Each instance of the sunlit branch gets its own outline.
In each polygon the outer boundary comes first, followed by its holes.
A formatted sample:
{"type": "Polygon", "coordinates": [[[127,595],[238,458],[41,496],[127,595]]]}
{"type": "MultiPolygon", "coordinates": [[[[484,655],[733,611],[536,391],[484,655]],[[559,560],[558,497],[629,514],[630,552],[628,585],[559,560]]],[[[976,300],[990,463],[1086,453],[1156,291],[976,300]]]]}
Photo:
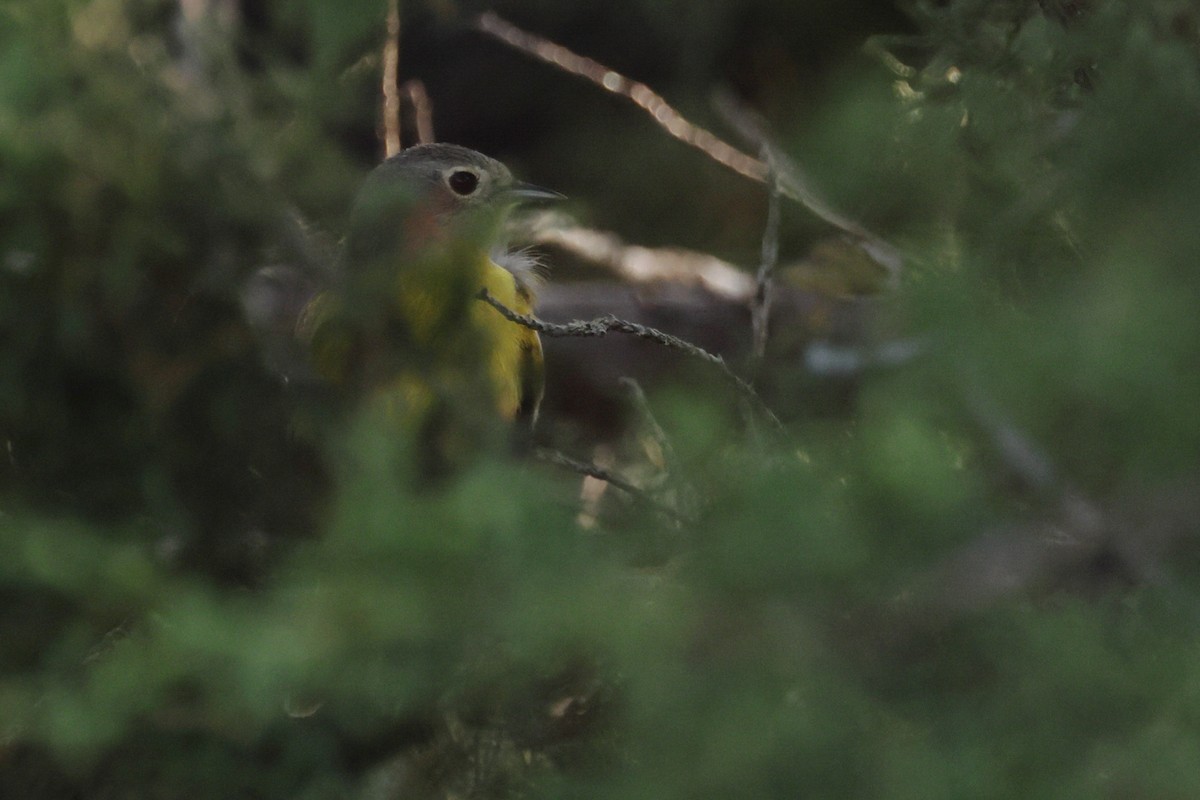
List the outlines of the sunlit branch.
{"type": "Polygon", "coordinates": [[[748,178],[765,183],[773,179],[782,195],[799,203],[823,220],[853,237],[867,254],[887,269],[895,280],[902,268],[902,257],[896,248],[858,223],[835,210],[814,190],[799,167],[768,136],[762,121],[726,94],[718,96],[718,109],[739,134],[757,148],[768,152],[772,166],[739,150],[710,132],[690,122],[661,96],[645,84],[631,79],[591,58],[577,54],[563,46],[519,28],[491,11],[477,17],[476,28],[507,45],[628,99],[643,109],[670,135],[700,150],[714,160],[748,178]]]}
{"type": "Polygon", "coordinates": [[[627,281],[638,283],[665,282],[683,284],[698,284],[715,294],[734,301],[750,301],[754,291],[754,280],[735,265],[710,254],[681,248],[653,248],[627,244],[614,233],[579,226],[554,215],[543,215],[528,236],[536,244],[556,246],[589,263],[609,269],[627,281]]]}
{"type": "Polygon", "coordinates": [[[383,98],[382,123],[384,136],[385,156],[391,157],[400,151],[402,144],[401,137],[399,71],[400,19],[399,0],[389,0],[386,26],[387,36],[384,46],[383,59],[382,92],[383,98]]]}
{"type": "Polygon", "coordinates": [[[714,160],[747,177],[762,182],[766,181],[768,170],[763,162],[738,150],[709,131],[690,122],[661,96],[645,84],[633,80],[588,57],[581,56],[558,44],[523,30],[492,12],[486,12],[478,17],[476,23],[478,29],[512,47],[575,75],[586,79],[610,92],[628,99],[646,111],[671,136],[701,150],[714,160]]]}
{"type": "Polygon", "coordinates": [[[412,109],[417,144],[428,144],[436,141],[434,134],[432,106],[423,82],[418,79],[413,79],[406,82],[402,87],[402,91],[412,109]]]}

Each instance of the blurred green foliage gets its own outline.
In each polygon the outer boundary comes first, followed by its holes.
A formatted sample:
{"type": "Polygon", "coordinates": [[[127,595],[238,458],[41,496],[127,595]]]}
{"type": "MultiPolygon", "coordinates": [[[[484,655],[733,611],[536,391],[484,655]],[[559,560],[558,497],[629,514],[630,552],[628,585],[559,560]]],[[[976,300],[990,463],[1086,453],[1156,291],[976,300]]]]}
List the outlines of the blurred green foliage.
{"type": "MultiPolygon", "coordinates": [[[[803,52],[778,21],[833,25],[841,42],[862,31],[831,3],[702,4],[694,27],[679,17],[683,4],[622,3],[664,56],[614,40],[604,58],[636,58],[691,103],[726,77],[759,97],[798,157],[836,201],[903,246],[909,262],[901,286],[872,304],[894,333],[922,343],[917,359],[860,374],[842,408],[789,418],[787,441],[745,431],[724,398],[685,389],[650,396],[674,453],[635,465],[675,516],[609,495],[581,514],[577,476],[489,451],[435,488],[413,480],[413,443],[368,411],[335,407],[270,373],[237,298],[257,266],[319,260],[296,230],[296,213],[336,234],[371,151],[383,4],[16,0],[0,4],[0,669],[0,796],[28,798],[757,797],[1193,797],[1200,794],[1200,547],[1200,369],[1198,196],[1200,156],[1200,17],[1188,2],[922,0],[854,59],[803,52]]],[[[665,242],[689,217],[673,161],[698,174],[714,199],[697,201],[692,244],[755,252],[761,223],[743,209],[759,195],[633,117],[587,117],[583,101],[542,117],[513,157],[541,182],[568,190],[602,220],[637,220],[665,242]]],[[[474,4],[405,4],[407,66],[442,72],[504,56],[461,26],[474,4]],[[473,43],[430,53],[423,41],[473,43]]],[[[512,9],[572,45],[614,20],[586,4],[536,3],[512,9]]],[[[478,118],[501,123],[535,66],[490,76],[507,84],[478,118]]],[[[535,79],[556,99],[592,91],[551,72],[535,79]]],[[[819,236],[816,222],[789,218],[785,244],[819,236]]],[[[449,110],[450,133],[472,128],[449,110]]]]}

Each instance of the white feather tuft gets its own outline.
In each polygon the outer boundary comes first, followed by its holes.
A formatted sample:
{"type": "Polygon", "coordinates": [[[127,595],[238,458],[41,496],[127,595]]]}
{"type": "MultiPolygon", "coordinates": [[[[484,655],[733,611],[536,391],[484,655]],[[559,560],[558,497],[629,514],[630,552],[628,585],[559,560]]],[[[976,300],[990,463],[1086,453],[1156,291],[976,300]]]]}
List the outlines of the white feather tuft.
{"type": "Polygon", "coordinates": [[[510,272],[521,286],[532,292],[546,282],[548,274],[548,267],[542,260],[541,255],[531,247],[510,250],[505,247],[496,247],[490,254],[491,259],[498,265],[510,272]]]}

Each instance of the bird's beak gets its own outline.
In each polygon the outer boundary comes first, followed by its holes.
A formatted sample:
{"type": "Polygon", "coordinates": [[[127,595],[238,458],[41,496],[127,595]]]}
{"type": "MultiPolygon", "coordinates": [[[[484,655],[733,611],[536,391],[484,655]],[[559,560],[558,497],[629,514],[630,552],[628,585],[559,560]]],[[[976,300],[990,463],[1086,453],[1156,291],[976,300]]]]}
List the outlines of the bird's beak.
{"type": "Polygon", "coordinates": [[[565,195],[557,192],[526,183],[515,183],[508,189],[508,193],[511,197],[520,202],[531,201],[557,201],[566,199],[565,195]]]}

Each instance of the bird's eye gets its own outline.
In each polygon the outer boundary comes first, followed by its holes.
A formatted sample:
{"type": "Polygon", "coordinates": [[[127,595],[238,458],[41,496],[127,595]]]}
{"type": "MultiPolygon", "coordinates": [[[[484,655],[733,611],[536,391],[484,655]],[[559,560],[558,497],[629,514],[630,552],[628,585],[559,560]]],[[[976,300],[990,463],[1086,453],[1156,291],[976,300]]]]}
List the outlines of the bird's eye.
{"type": "Polygon", "coordinates": [[[447,179],[447,184],[452,191],[461,196],[467,196],[473,193],[477,189],[479,182],[479,176],[473,172],[465,170],[459,170],[451,173],[447,179]]]}

